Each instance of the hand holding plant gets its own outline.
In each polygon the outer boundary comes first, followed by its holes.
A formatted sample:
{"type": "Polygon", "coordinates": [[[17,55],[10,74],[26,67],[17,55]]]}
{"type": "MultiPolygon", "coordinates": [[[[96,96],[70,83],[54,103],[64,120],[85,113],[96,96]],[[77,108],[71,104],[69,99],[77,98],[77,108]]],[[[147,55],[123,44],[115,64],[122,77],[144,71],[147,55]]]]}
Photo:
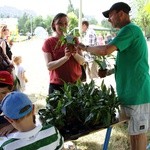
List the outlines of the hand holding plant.
{"type": "Polygon", "coordinates": [[[62,35],[60,39],[61,43],[61,45],[67,44],[66,45],[68,49],[69,49],[71,53],[76,53],[76,49],[75,45],[77,45],[78,41],[77,36],[79,36],[79,34],[75,35],[72,34],[66,31],[66,29],[63,29],[62,27],[62,29],[64,33],[64,35],[62,35]]]}
{"type": "Polygon", "coordinates": [[[65,56],[69,59],[71,57],[72,53],[68,48],[67,46],[65,49],[65,56]]]}

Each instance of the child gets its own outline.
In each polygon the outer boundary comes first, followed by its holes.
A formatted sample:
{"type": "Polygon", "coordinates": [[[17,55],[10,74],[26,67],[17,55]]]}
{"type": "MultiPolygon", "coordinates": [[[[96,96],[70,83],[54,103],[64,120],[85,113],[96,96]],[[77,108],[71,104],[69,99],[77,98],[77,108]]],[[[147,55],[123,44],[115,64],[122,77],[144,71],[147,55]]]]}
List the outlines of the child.
{"type": "Polygon", "coordinates": [[[18,78],[20,82],[20,91],[23,92],[25,91],[25,86],[28,81],[25,74],[25,70],[23,66],[21,65],[22,61],[22,57],[20,56],[14,56],[13,59],[13,61],[15,65],[15,69],[16,75],[18,78]]]}
{"type": "Polygon", "coordinates": [[[34,122],[34,106],[28,97],[23,93],[15,91],[16,92],[12,92],[6,96],[2,102],[2,106],[1,107],[4,114],[6,118],[18,131],[14,133],[12,138],[5,142],[1,145],[0,149],[7,150],[26,149],[39,150],[37,149],[44,150],[62,150],[63,148],[64,139],[63,138],[55,127],[51,125],[45,126],[40,125],[36,126],[34,122]]]}

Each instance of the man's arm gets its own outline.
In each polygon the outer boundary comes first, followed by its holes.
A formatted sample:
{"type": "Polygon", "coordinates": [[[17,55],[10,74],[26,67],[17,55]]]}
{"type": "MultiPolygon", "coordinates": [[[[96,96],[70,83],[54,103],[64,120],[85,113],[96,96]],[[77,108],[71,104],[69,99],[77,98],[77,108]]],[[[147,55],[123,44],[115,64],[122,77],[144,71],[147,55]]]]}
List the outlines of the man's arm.
{"type": "Polygon", "coordinates": [[[103,56],[108,55],[112,53],[117,50],[117,47],[114,45],[106,45],[92,46],[94,47],[90,46],[85,46],[85,45],[81,43],[77,46],[80,46],[78,47],[85,51],[92,53],[91,54],[103,56]]]}

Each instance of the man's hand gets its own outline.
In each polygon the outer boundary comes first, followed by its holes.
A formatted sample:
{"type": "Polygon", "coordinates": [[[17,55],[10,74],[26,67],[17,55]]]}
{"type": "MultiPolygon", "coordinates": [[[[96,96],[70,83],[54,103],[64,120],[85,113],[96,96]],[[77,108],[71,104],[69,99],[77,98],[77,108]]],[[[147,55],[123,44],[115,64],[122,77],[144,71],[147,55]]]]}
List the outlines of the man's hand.
{"type": "Polygon", "coordinates": [[[83,43],[79,43],[78,46],[78,48],[84,50],[82,51],[86,51],[86,47],[83,43]]]}

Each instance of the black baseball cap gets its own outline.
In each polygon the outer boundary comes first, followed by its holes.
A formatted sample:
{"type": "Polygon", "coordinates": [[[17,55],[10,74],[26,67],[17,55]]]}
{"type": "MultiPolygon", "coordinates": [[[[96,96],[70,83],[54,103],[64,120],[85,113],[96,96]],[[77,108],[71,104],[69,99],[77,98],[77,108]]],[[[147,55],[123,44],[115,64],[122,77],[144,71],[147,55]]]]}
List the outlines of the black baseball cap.
{"type": "Polygon", "coordinates": [[[109,18],[109,13],[114,10],[116,10],[120,11],[121,10],[128,14],[129,14],[129,13],[131,9],[131,7],[127,4],[123,2],[120,2],[113,4],[109,10],[103,12],[101,13],[105,16],[103,17],[109,18]]]}

